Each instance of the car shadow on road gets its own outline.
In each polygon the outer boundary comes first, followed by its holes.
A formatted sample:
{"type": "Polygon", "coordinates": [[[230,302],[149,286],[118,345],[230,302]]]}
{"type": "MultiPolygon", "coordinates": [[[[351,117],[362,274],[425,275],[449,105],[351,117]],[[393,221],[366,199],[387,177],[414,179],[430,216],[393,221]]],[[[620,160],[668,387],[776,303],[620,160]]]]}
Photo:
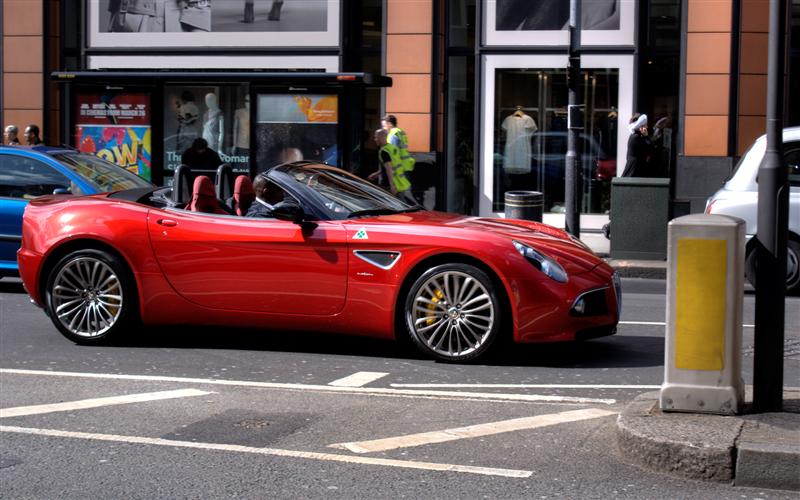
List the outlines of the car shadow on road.
{"type": "MultiPolygon", "coordinates": [[[[222,327],[218,328],[204,327],[159,327],[142,329],[135,335],[113,344],[122,347],[145,348],[165,348],[220,349],[300,353],[387,358],[435,362],[420,353],[407,341],[398,341],[352,336],[295,331],[270,331],[222,327]]],[[[661,366],[664,359],[664,340],[660,337],[632,336],[627,335],[582,342],[571,342],[552,344],[501,344],[474,363],[479,365],[581,368],[608,368],[661,366]]]]}
{"type": "Polygon", "coordinates": [[[25,294],[26,292],[20,280],[16,280],[5,278],[0,281],[0,293],[4,293],[25,294]]]}

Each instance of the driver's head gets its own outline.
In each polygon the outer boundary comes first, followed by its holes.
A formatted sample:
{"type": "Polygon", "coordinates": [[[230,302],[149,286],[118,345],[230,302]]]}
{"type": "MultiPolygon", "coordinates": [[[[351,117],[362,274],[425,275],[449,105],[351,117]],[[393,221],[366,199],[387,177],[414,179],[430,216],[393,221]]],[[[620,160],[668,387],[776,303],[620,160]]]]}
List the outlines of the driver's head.
{"type": "Polygon", "coordinates": [[[268,180],[265,175],[258,175],[253,182],[254,192],[258,198],[272,205],[284,200],[284,196],[283,190],[274,183],[268,180]]]}
{"type": "Polygon", "coordinates": [[[207,150],[208,146],[208,143],[206,139],[202,138],[197,138],[193,141],[192,145],[192,149],[196,151],[198,153],[203,153],[207,150]]]}

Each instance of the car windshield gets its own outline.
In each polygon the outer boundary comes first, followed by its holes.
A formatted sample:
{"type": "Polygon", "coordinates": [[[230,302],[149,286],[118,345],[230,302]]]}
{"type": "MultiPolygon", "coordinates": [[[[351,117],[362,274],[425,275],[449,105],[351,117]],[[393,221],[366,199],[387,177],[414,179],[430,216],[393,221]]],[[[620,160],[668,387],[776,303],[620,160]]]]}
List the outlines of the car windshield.
{"type": "Polygon", "coordinates": [[[333,219],[343,219],[371,215],[383,215],[420,210],[421,207],[403,202],[382,189],[355,176],[339,169],[322,165],[285,165],[278,168],[294,182],[301,185],[299,189],[306,189],[315,193],[321,200],[329,216],[333,219]]]}
{"type": "Polygon", "coordinates": [[[59,162],[80,176],[100,192],[106,192],[153,186],[149,182],[123,168],[90,154],[69,152],[53,155],[59,162]]]}

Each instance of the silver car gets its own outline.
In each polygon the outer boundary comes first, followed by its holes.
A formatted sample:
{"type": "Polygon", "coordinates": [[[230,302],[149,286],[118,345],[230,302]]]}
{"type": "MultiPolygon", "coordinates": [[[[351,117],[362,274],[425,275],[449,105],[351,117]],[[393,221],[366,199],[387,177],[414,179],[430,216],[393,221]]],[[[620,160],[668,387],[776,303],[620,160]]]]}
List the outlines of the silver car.
{"type": "MultiPolygon", "coordinates": [[[[748,280],[753,284],[755,275],[754,262],[754,254],[755,242],[752,238],[757,230],[758,189],[757,180],[758,171],[766,149],[766,135],[758,138],[741,158],[723,187],[707,200],[706,213],[729,215],[741,218],[746,222],[746,234],[747,240],[745,270],[748,280]]],[[[788,248],[787,253],[787,291],[800,292],[800,127],[791,127],[783,130],[784,156],[788,170],[790,187],[788,248]]]]}

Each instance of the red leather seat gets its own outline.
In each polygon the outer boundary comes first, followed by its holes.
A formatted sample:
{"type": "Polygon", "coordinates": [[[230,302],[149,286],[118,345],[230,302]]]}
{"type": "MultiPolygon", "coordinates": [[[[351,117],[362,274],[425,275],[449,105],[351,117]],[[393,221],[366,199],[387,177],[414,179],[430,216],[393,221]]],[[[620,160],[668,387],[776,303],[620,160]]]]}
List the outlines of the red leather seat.
{"type": "Polygon", "coordinates": [[[245,216],[252,203],[254,202],[256,197],[251,179],[246,175],[240,175],[235,180],[232,207],[237,216],[245,216]]]}
{"type": "Polygon", "coordinates": [[[200,176],[194,179],[192,194],[192,199],[189,205],[189,210],[196,212],[210,213],[215,214],[228,214],[225,210],[221,208],[216,196],[214,185],[208,176],[200,176]]]}

